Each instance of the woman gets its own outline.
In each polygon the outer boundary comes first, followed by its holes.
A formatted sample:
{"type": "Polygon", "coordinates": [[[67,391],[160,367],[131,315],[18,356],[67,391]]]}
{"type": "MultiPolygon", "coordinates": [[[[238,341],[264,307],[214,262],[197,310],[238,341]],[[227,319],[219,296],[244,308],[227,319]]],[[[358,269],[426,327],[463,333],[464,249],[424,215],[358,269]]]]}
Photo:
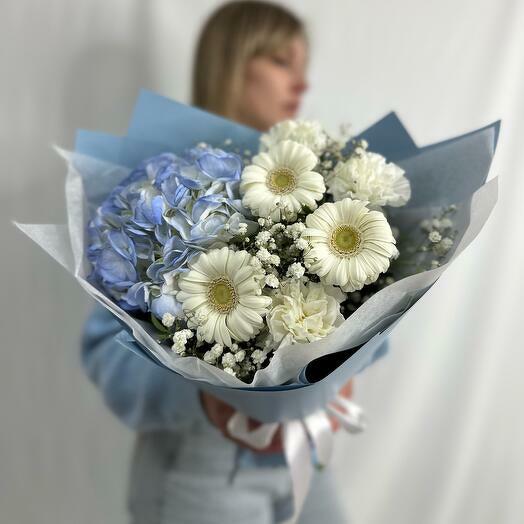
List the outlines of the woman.
{"type": "MultiPolygon", "coordinates": [[[[226,424],[233,411],[230,406],[207,394],[202,396],[194,384],[142,359],[115,343],[114,337],[122,328],[106,309],[97,308],[86,324],[83,342],[83,362],[89,375],[102,391],[108,405],[122,421],[139,432],[131,475],[129,504],[133,524],[180,523],[204,524],[209,523],[270,523],[284,521],[292,511],[291,482],[282,452],[281,440],[278,432],[269,447],[261,452],[255,452],[233,441],[227,433],[226,424]]],[[[232,2],[215,11],[203,29],[197,49],[193,79],[193,104],[262,131],[281,120],[295,117],[306,87],[307,42],[303,26],[295,16],[283,8],[265,2],[232,2]]],[[[317,474],[300,522],[318,522],[322,519],[333,524],[349,522],[338,509],[327,473],[317,474]]],[[[351,394],[349,384],[344,393],[351,394]]]]}
{"type": "MultiPolygon", "coordinates": [[[[209,18],[200,35],[193,67],[193,83],[192,104],[263,132],[280,121],[296,117],[303,93],[307,90],[306,76],[308,61],[307,37],[304,26],[296,16],[279,6],[266,2],[238,1],[226,4],[220,8],[209,18]]],[[[209,395],[201,394],[204,408],[209,419],[228,437],[226,424],[233,411],[228,405],[209,395]]],[[[281,451],[280,435],[278,434],[265,452],[281,451]]],[[[349,397],[351,390],[350,382],[341,393],[349,397]]],[[[332,424],[336,430],[339,424],[333,417],[332,424]]]]}
{"type": "Polygon", "coordinates": [[[300,21],[293,15],[279,6],[263,2],[245,2],[241,1],[227,4],[218,10],[207,22],[202,31],[197,48],[193,72],[193,104],[264,132],[279,121],[295,117],[298,111],[302,95],[306,89],[306,72],[308,57],[306,34],[300,21]]]}

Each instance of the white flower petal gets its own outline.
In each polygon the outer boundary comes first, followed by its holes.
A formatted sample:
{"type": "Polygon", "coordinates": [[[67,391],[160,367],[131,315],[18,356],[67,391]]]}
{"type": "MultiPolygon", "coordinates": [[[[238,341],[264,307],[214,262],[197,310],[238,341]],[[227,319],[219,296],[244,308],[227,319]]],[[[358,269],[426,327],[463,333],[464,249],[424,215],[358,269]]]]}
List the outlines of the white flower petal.
{"type": "Polygon", "coordinates": [[[269,170],[273,168],[275,164],[274,158],[268,153],[262,152],[254,157],[252,160],[254,165],[260,168],[265,171],[269,170]]]}
{"type": "Polygon", "coordinates": [[[262,316],[266,314],[272,298],[261,295],[261,286],[257,269],[249,263],[253,258],[245,251],[232,251],[227,246],[219,249],[212,249],[206,253],[201,253],[192,264],[190,271],[181,275],[179,279],[179,289],[177,296],[182,303],[182,307],[185,312],[205,311],[206,315],[200,327],[204,340],[209,343],[215,342],[223,346],[231,347],[233,340],[246,341],[254,337],[260,330],[263,325],[262,316]]]}
{"type": "Polygon", "coordinates": [[[286,140],[277,144],[266,153],[261,153],[253,158],[253,163],[244,169],[241,176],[240,189],[243,205],[250,209],[254,215],[266,218],[270,216],[275,222],[279,222],[282,218],[294,217],[305,206],[312,208],[316,207],[316,201],[321,199],[326,190],[323,177],[319,174],[312,171],[318,161],[317,156],[307,147],[291,140],[286,140]]]}
{"type": "Polygon", "coordinates": [[[342,293],[336,294],[332,292],[332,287],[321,283],[310,282],[306,283],[296,280],[284,281],[279,290],[273,298],[273,306],[267,317],[267,323],[272,337],[275,343],[280,346],[287,343],[310,342],[323,338],[333,331],[344,319],[340,311],[340,302],[345,298],[342,293]],[[337,295],[340,299],[335,298],[337,295]]]}
{"type": "Polygon", "coordinates": [[[336,201],[347,197],[367,201],[373,206],[384,206],[388,205],[398,207],[406,204],[411,196],[411,189],[409,181],[400,167],[392,163],[387,163],[384,157],[376,153],[360,150],[359,154],[353,154],[347,161],[338,163],[333,171],[327,179],[328,193],[332,194],[336,201]]]}
{"type": "Polygon", "coordinates": [[[364,202],[347,198],[335,203],[325,203],[305,218],[307,227],[302,236],[310,241],[311,247],[304,255],[306,262],[310,264],[309,271],[318,275],[325,283],[341,286],[345,292],[361,289],[366,284],[374,282],[382,272],[387,271],[391,259],[398,253],[390,227],[385,217],[381,212],[369,210],[364,202]]]}
{"type": "Polygon", "coordinates": [[[261,150],[266,150],[272,148],[279,143],[285,140],[292,140],[306,146],[319,156],[325,151],[327,144],[328,136],[319,122],[310,120],[285,120],[271,127],[268,133],[261,136],[260,141],[261,150]]]}

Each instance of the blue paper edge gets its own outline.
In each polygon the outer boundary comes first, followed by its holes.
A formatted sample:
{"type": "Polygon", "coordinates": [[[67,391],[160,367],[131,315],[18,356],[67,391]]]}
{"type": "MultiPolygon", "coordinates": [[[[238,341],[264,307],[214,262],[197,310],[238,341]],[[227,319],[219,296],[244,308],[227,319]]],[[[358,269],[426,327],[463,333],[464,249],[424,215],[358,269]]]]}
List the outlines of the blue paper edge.
{"type": "Polygon", "coordinates": [[[379,152],[389,160],[394,160],[409,154],[414,154],[420,150],[397,113],[393,110],[382,117],[374,123],[356,135],[355,139],[364,139],[368,141],[370,145],[370,150],[379,152]],[[394,152],[390,151],[384,140],[391,145],[391,138],[392,134],[397,141],[394,152]],[[372,136],[377,132],[381,134],[378,136],[372,136]]]}
{"type": "Polygon", "coordinates": [[[391,111],[354,137],[357,139],[366,139],[370,144],[370,150],[379,152],[390,161],[399,161],[415,154],[420,154],[476,134],[480,134],[488,130],[493,130],[493,155],[495,152],[498,144],[502,122],[501,118],[480,128],[439,141],[422,146],[417,145],[401,119],[395,111],[391,111]],[[367,138],[374,133],[375,128],[387,133],[385,126],[389,123],[393,125],[393,129],[402,133],[397,148],[393,153],[382,146],[381,139],[367,138]]]}
{"type": "Polygon", "coordinates": [[[485,126],[451,138],[422,147],[418,150],[421,152],[425,152],[432,149],[451,143],[458,140],[463,139],[476,134],[480,134],[488,130],[493,129],[493,153],[495,152],[498,142],[501,124],[501,120],[500,119],[485,126]]]}
{"type": "Polygon", "coordinates": [[[77,129],[75,139],[75,143],[74,148],[75,152],[89,156],[108,162],[116,164],[118,163],[121,146],[122,137],[103,132],[93,131],[85,129],[77,129]]]}
{"type": "Polygon", "coordinates": [[[172,99],[168,97],[147,89],[141,88],[134,106],[127,130],[127,136],[138,138],[142,138],[143,134],[141,130],[144,123],[141,119],[143,107],[152,104],[168,104],[175,108],[185,116],[190,113],[195,113],[199,118],[211,119],[212,125],[227,126],[235,130],[235,134],[243,136],[246,141],[250,142],[256,138],[257,143],[261,132],[255,129],[236,122],[192,105],[183,103],[172,99]]]}
{"type": "MultiPolygon", "coordinates": [[[[260,136],[260,132],[251,128],[193,106],[176,101],[147,89],[141,88],[133,109],[126,136],[118,136],[107,133],[81,129],[77,130],[75,144],[75,151],[110,162],[122,165],[121,158],[125,140],[139,139],[144,143],[148,142],[139,131],[143,123],[138,119],[142,114],[143,106],[160,101],[177,108],[185,114],[193,112],[201,117],[209,118],[219,124],[230,126],[251,139],[255,136],[260,136]]],[[[500,119],[481,128],[437,142],[419,148],[401,119],[395,111],[391,111],[358,134],[355,138],[364,138],[370,142],[371,150],[375,150],[383,154],[388,160],[397,161],[418,153],[424,152],[493,128],[493,154],[496,149],[500,133],[501,121],[500,119]],[[384,141],[390,144],[392,135],[396,141],[394,151],[389,150],[384,141]],[[373,137],[373,133],[378,133],[379,137],[373,137]]],[[[134,168],[139,162],[123,163],[127,167],[134,168]]],[[[149,141],[153,145],[162,145],[157,141],[149,141]]],[[[171,150],[168,145],[165,150],[171,150]]]]}

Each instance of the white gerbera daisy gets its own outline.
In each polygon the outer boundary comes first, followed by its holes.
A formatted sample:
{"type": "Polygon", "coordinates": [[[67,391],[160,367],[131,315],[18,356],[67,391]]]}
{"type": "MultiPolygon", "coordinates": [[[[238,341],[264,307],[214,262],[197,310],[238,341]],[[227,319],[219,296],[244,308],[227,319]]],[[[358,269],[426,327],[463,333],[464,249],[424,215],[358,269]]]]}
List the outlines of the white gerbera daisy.
{"type": "Polygon", "coordinates": [[[181,275],[178,282],[180,290],[177,294],[177,300],[181,302],[184,312],[198,315],[203,319],[199,327],[203,339],[209,343],[215,342],[223,346],[231,347],[233,339],[239,341],[247,341],[257,334],[263,324],[263,318],[271,302],[271,298],[261,295],[261,286],[257,269],[250,264],[252,257],[245,251],[233,251],[226,247],[199,254],[197,259],[189,263],[190,271],[181,275]]]}
{"type": "Polygon", "coordinates": [[[339,285],[345,293],[361,289],[364,285],[374,282],[380,274],[386,271],[390,264],[390,259],[398,255],[391,229],[383,213],[369,210],[366,206],[366,202],[347,198],[335,203],[325,203],[314,212],[306,217],[306,229],[303,236],[310,241],[311,247],[305,254],[305,261],[309,271],[319,276],[326,284],[339,285]]]}
{"type": "Polygon", "coordinates": [[[354,154],[345,162],[339,162],[326,181],[328,192],[333,195],[335,201],[348,197],[367,201],[372,206],[390,206],[397,207],[405,205],[411,197],[411,187],[408,179],[404,176],[405,172],[400,167],[393,163],[386,163],[386,159],[382,155],[364,150],[360,148],[358,153],[354,154]]]}
{"type": "Polygon", "coordinates": [[[316,155],[308,148],[294,141],[286,140],[281,142],[267,152],[260,153],[253,158],[253,163],[244,169],[241,176],[240,191],[243,196],[242,203],[252,211],[254,215],[266,218],[270,217],[274,222],[278,222],[283,218],[294,220],[304,205],[312,210],[317,208],[317,201],[321,199],[325,191],[325,187],[322,175],[312,171],[318,161],[316,155]]]}

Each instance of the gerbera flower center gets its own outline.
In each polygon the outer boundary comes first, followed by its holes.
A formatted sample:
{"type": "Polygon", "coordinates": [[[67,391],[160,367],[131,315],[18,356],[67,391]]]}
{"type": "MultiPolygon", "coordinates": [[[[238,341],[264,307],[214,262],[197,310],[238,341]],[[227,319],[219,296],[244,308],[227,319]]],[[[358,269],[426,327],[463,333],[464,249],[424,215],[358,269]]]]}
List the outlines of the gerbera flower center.
{"type": "Polygon", "coordinates": [[[226,277],[220,277],[210,282],[207,295],[210,303],[216,310],[222,313],[226,313],[232,310],[236,306],[238,299],[235,289],[230,279],[226,277]]]}
{"type": "Polygon", "coordinates": [[[353,226],[347,224],[343,225],[339,225],[332,231],[330,239],[330,246],[335,253],[344,256],[351,256],[358,252],[361,242],[361,233],[353,226]]]}
{"type": "Polygon", "coordinates": [[[297,182],[297,177],[295,172],[291,169],[287,167],[278,167],[269,171],[268,173],[266,182],[268,187],[273,193],[280,194],[286,194],[292,192],[296,188],[297,182]]]}

